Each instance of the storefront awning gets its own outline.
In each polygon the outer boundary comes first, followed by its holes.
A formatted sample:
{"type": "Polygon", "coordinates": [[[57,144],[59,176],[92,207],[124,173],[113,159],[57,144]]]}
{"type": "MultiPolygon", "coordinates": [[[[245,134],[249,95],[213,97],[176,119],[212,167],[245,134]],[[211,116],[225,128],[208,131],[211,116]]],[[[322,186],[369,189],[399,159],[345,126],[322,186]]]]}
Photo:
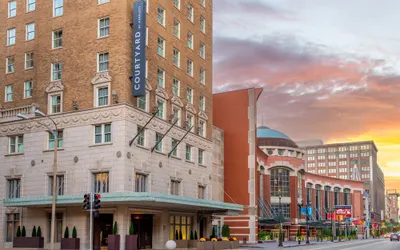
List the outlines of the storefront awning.
{"type": "MultiPolygon", "coordinates": [[[[182,209],[196,211],[202,211],[212,213],[218,213],[225,212],[236,213],[244,210],[242,205],[241,205],[211,200],[191,198],[187,197],[157,193],[143,192],[114,192],[112,193],[101,193],[101,199],[102,207],[111,206],[118,204],[128,204],[133,206],[153,208],[174,209],[182,209]]],[[[3,199],[3,206],[8,207],[49,207],[52,203],[52,196],[42,196],[38,197],[26,197],[11,199],[3,199]]],[[[84,194],[79,195],[67,195],[57,196],[57,205],[74,206],[83,204],[83,198],[84,194]]]]}

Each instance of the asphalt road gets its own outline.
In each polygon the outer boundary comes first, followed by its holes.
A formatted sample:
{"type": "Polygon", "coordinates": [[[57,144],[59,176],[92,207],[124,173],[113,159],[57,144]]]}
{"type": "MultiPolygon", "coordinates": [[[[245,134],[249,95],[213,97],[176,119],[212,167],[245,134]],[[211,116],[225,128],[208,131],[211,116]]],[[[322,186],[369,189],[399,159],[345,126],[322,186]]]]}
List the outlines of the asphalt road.
{"type": "Polygon", "coordinates": [[[358,240],[343,242],[320,245],[319,244],[306,246],[296,247],[297,250],[305,249],[320,250],[353,250],[400,250],[400,242],[396,241],[391,241],[388,239],[372,239],[370,240],[358,240]]]}

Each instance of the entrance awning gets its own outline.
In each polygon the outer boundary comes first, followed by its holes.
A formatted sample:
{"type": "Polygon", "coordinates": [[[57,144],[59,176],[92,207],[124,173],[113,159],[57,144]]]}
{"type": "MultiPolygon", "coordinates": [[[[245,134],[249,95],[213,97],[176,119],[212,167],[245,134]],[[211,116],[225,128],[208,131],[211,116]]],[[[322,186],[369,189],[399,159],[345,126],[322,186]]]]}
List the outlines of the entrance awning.
{"type": "MultiPolygon", "coordinates": [[[[241,205],[211,200],[191,198],[187,197],[166,194],[145,192],[114,192],[110,193],[101,193],[101,199],[102,207],[111,206],[118,204],[127,204],[139,207],[171,209],[181,209],[195,211],[202,211],[210,213],[222,213],[220,212],[236,213],[244,210],[242,205],[241,205]]],[[[39,197],[26,197],[11,199],[3,199],[3,206],[8,207],[49,207],[52,203],[52,196],[43,196],[39,197]]],[[[79,195],[67,195],[57,196],[57,205],[74,206],[83,204],[83,198],[84,194],[79,195]]]]}

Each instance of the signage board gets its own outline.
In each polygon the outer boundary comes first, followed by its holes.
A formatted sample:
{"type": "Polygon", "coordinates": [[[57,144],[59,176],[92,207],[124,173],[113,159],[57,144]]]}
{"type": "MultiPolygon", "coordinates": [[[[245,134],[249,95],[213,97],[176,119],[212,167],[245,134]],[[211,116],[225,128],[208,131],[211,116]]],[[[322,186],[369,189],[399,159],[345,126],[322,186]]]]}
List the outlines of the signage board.
{"type": "Polygon", "coordinates": [[[350,205],[336,205],[335,208],[335,213],[338,215],[344,215],[346,217],[351,217],[352,213],[352,206],[350,205]]]}
{"type": "Polygon", "coordinates": [[[146,4],[145,0],[140,0],[134,3],[133,12],[133,51],[132,74],[132,96],[144,96],[146,93],[146,55],[146,4]]]}

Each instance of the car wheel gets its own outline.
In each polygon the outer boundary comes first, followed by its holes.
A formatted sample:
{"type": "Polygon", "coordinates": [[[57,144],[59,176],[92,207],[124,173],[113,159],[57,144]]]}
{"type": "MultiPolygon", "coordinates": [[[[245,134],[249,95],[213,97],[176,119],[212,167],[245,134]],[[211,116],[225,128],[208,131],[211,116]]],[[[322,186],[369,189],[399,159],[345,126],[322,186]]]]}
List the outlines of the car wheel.
{"type": "Polygon", "coordinates": [[[392,239],[389,240],[392,241],[392,239]]]}

